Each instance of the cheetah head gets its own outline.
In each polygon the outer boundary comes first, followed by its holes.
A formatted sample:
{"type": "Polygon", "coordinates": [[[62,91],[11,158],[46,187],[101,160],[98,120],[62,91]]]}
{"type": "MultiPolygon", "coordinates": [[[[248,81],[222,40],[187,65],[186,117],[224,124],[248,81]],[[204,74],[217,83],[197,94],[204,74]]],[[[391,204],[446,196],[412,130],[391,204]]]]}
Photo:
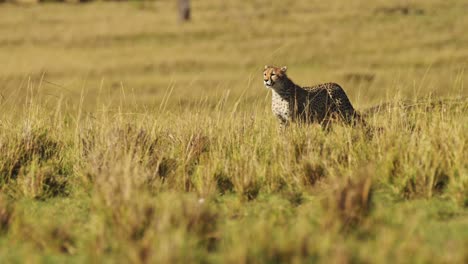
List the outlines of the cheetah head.
{"type": "Polygon", "coordinates": [[[287,68],[286,66],[281,67],[269,66],[265,66],[263,73],[264,80],[264,84],[266,88],[274,88],[278,85],[277,84],[281,83],[284,78],[286,78],[286,74],[287,68]]]}

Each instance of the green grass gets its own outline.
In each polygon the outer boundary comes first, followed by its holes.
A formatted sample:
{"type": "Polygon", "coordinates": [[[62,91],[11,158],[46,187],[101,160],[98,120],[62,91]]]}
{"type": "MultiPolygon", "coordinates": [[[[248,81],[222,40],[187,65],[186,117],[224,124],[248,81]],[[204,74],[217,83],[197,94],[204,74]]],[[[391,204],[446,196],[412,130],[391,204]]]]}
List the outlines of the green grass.
{"type": "Polygon", "coordinates": [[[252,1],[193,1],[193,21],[185,24],[178,23],[173,1],[40,5],[34,6],[0,5],[0,153],[0,262],[170,262],[247,263],[354,262],[465,263],[468,259],[468,107],[465,70],[468,51],[466,4],[456,1],[419,1],[387,3],[362,0],[350,3],[305,1],[252,1]],[[371,135],[363,129],[337,125],[329,132],[316,125],[293,125],[282,132],[270,109],[270,94],[262,85],[261,72],[265,64],[288,65],[290,78],[303,85],[332,81],[342,84],[357,110],[366,113],[367,123],[382,130],[371,135]],[[387,102],[379,111],[370,111],[370,107],[387,102]],[[408,14],[396,7],[408,7],[408,14]]]}

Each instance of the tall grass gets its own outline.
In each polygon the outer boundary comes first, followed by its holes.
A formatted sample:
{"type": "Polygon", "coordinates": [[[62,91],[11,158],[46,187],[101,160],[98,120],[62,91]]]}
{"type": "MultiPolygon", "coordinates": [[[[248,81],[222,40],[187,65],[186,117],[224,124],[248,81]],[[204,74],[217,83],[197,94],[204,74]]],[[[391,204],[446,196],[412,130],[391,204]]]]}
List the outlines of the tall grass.
{"type": "Polygon", "coordinates": [[[462,34],[468,23],[460,1],[414,1],[396,4],[362,0],[349,3],[299,0],[265,4],[260,1],[194,1],[192,23],[180,25],[169,1],[148,2],[144,5],[131,3],[92,3],[84,5],[1,6],[0,27],[0,237],[0,262],[129,262],[142,263],[207,262],[212,263],[357,262],[465,263],[468,259],[468,105],[465,86],[466,34],[462,34]],[[328,131],[317,125],[294,124],[284,130],[280,129],[270,109],[270,95],[261,85],[261,67],[266,64],[287,64],[291,78],[303,85],[334,80],[343,85],[355,107],[363,113],[372,130],[338,124],[328,131]]]}
{"type": "MultiPolygon", "coordinates": [[[[38,100],[24,104],[25,110],[17,115],[14,122],[3,122],[4,133],[0,137],[2,153],[0,216],[2,243],[17,241],[7,247],[13,251],[0,253],[8,258],[74,256],[78,259],[106,258],[136,262],[168,262],[203,261],[244,262],[325,261],[335,257],[337,261],[375,261],[411,259],[415,261],[464,261],[466,243],[467,163],[466,114],[468,107],[467,101],[425,101],[414,107],[393,107],[366,117],[371,125],[381,127],[381,131],[370,135],[363,129],[337,125],[330,132],[314,125],[294,125],[285,130],[279,129],[267,106],[258,107],[254,114],[219,105],[218,112],[231,113],[228,118],[201,106],[198,112],[186,111],[176,118],[169,109],[156,112],[127,112],[124,107],[115,112],[79,113],[62,109],[64,114],[58,119],[56,110],[38,100]],[[47,212],[33,212],[29,206],[43,207],[34,200],[56,201],[65,199],[71,213],[58,222],[35,219],[34,214],[44,217],[47,212]],[[431,253],[449,240],[457,250],[431,253]],[[447,230],[433,237],[432,229],[437,227],[447,230]],[[451,236],[449,232],[460,232],[459,236],[451,236]],[[404,244],[396,244],[404,236],[404,244]]],[[[53,204],[49,206],[54,215],[61,215],[53,204]]]]}

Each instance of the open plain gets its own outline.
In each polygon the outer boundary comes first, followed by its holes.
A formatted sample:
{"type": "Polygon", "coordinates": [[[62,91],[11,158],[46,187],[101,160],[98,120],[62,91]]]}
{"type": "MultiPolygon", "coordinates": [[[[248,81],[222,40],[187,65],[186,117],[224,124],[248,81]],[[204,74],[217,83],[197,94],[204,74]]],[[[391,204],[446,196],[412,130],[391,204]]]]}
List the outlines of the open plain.
{"type": "Polygon", "coordinates": [[[375,1],[368,0],[346,1],[289,0],[275,1],[192,1],[193,20],[182,24],[177,19],[175,1],[152,1],[22,4],[0,3],[0,263],[128,262],[139,263],[468,263],[468,49],[468,2],[455,0],[375,1]],[[293,125],[282,131],[271,111],[271,92],[263,86],[262,71],[265,64],[288,65],[288,76],[301,86],[333,81],[342,85],[354,106],[376,130],[368,134],[364,129],[338,125],[328,132],[315,125],[293,125]]]}

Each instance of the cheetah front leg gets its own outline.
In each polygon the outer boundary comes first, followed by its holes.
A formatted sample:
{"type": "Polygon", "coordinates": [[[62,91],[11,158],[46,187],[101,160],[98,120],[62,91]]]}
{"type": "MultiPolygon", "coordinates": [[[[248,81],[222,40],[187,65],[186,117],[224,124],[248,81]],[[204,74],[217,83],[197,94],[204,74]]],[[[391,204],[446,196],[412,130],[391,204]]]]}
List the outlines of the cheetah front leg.
{"type": "Polygon", "coordinates": [[[280,130],[282,130],[286,129],[289,125],[289,120],[280,115],[277,115],[278,121],[279,119],[280,126],[280,130]]]}

